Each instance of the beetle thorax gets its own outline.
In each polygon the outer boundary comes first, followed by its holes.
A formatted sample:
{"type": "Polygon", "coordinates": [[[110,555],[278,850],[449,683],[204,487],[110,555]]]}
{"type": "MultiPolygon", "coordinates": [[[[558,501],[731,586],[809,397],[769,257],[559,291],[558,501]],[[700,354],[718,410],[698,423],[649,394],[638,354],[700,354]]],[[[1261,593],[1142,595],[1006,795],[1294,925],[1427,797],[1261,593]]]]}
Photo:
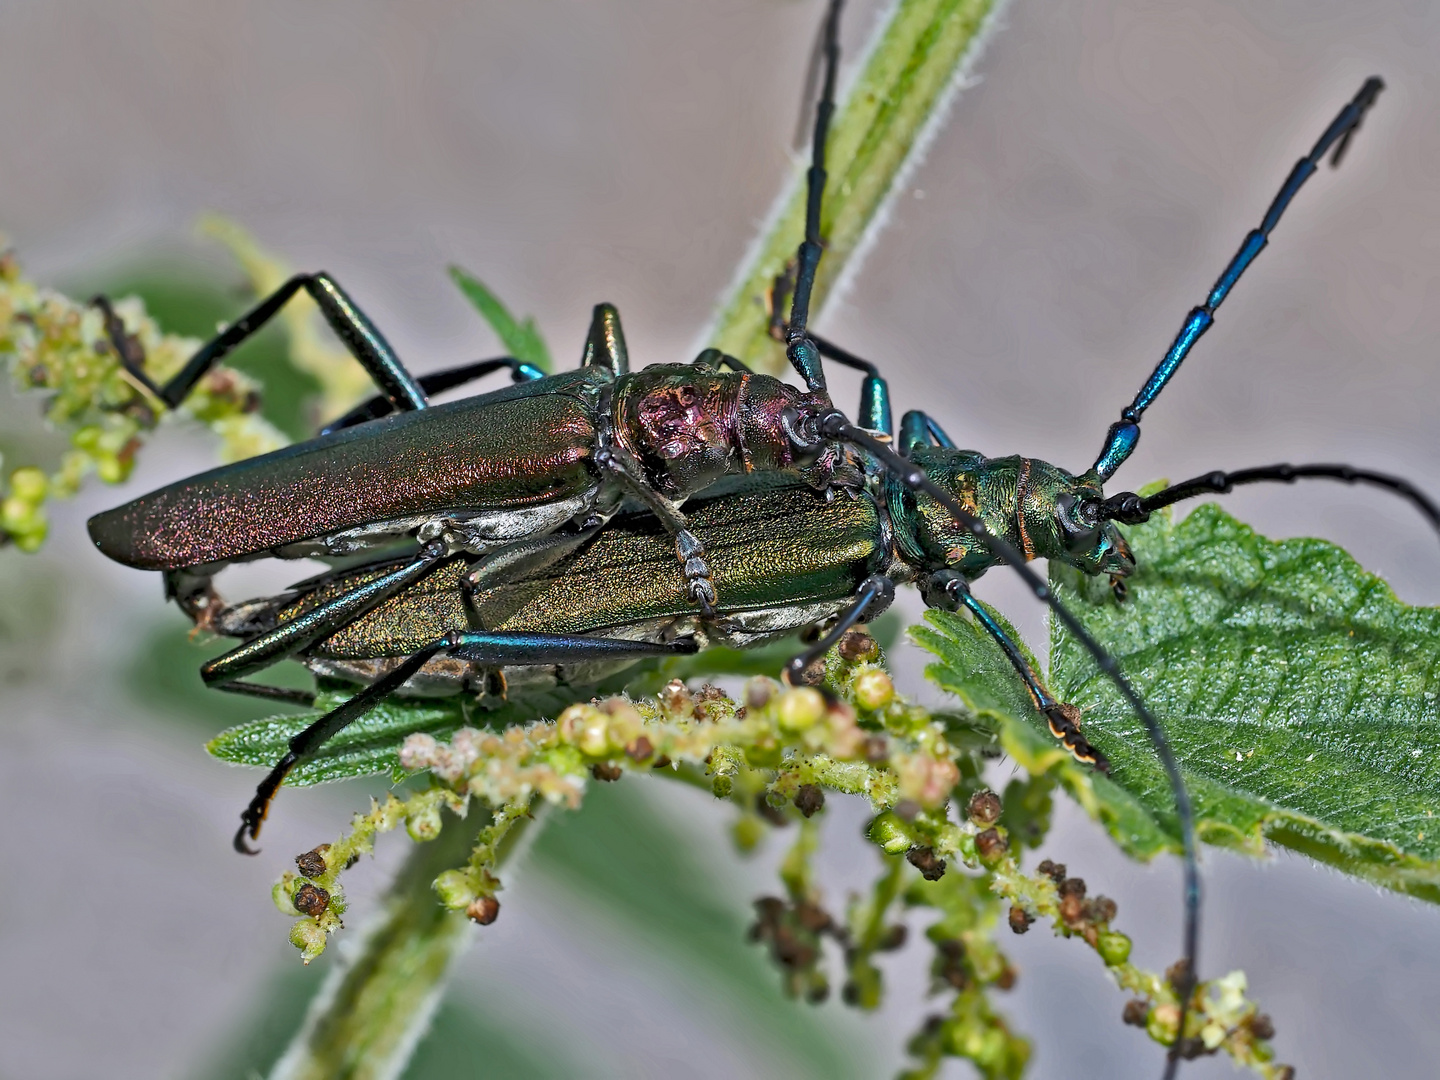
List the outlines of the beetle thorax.
{"type": "MultiPolygon", "coordinates": [[[[994,533],[1020,551],[1026,559],[1066,557],[1056,517],[1056,493],[1072,489],[1075,481],[1068,473],[1044,461],[1018,456],[987,458],[977,452],[935,448],[916,450],[913,460],[994,533]]],[[[973,579],[997,561],[942,505],[921,493],[908,501],[908,528],[925,563],[957,569],[973,579]]]]}
{"type": "Polygon", "coordinates": [[[653,486],[671,499],[693,494],[723,478],[752,472],[795,471],[814,484],[812,473],[819,460],[827,460],[819,443],[812,455],[796,445],[790,433],[798,417],[822,410],[813,397],[768,376],[716,371],[693,365],[654,365],[628,376],[615,395],[615,438],[642,463],[653,486]]]}

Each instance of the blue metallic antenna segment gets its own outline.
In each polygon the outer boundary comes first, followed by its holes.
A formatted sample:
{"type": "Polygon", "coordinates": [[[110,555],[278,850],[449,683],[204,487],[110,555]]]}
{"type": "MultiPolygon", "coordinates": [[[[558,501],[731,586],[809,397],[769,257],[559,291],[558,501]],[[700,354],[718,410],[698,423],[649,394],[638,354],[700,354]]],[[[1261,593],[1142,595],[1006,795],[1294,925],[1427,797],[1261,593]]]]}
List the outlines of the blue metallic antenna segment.
{"type": "Polygon", "coordinates": [[[1138,442],[1140,430],[1137,424],[1127,420],[1123,420],[1112,425],[1107,434],[1105,446],[1093,467],[1102,480],[1107,480],[1130,455],[1138,442]]]}
{"type": "Polygon", "coordinates": [[[1297,162],[1268,209],[1259,227],[1250,232],[1207,296],[1205,304],[1192,310],[1168,351],[1130,405],[1122,411],[1121,421],[1110,428],[1103,448],[1093,467],[1102,481],[1108,479],[1130,455],[1139,439],[1139,419],[1168,383],[1196,343],[1214,322],[1214,311],[1222,303],[1246,269],[1267,244],[1270,235],[1301,186],[1313,174],[1333,145],[1332,167],[1338,165],[1350,141],[1384,85],[1379,77],[1368,78],[1352,101],[1343,108],[1306,157],[1297,162]]]}

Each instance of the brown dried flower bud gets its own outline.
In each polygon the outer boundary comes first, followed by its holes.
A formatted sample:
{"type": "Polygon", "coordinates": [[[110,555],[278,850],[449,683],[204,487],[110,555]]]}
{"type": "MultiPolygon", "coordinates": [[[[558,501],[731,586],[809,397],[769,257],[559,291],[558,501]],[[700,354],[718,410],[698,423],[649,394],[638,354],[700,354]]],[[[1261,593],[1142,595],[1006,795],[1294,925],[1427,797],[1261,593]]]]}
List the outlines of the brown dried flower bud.
{"type": "Polygon", "coordinates": [[[1189,986],[1193,983],[1193,979],[1188,961],[1183,958],[1168,966],[1165,972],[1166,981],[1178,991],[1184,986],[1189,986]]]}
{"type": "Polygon", "coordinates": [[[324,913],[330,903],[330,894],[324,889],[306,881],[296,889],[292,902],[296,909],[311,917],[317,917],[324,913]]]}
{"type": "Polygon", "coordinates": [[[662,688],[656,696],[662,708],[668,713],[675,714],[685,714],[693,708],[693,697],[683,681],[678,679],[673,679],[662,688]]]}
{"type": "Polygon", "coordinates": [[[879,655],[879,646],[871,635],[863,627],[857,627],[845,632],[837,646],[842,658],[851,663],[876,660],[879,655]]]}
{"type": "Polygon", "coordinates": [[[1067,870],[1064,863],[1056,863],[1049,859],[1045,859],[1037,866],[1037,872],[1051,878],[1057,885],[1067,877],[1067,870]]]}
{"type": "Polygon", "coordinates": [[[1000,797],[991,790],[983,790],[974,794],[971,798],[968,805],[969,818],[978,825],[993,825],[999,820],[1002,808],[1000,797]]]}
{"type": "Polygon", "coordinates": [[[943,877],[947,865],[946,860],[936,857],[932,847],[918,845],[910,848],[905,855],[907,859],[922,875],[927,881],[935,881],[943,877]]]}
{"type": "Polygon", "coordinates": [[[472,902],[466,909],[467,917],[479,925],[489,925],[495,922],[498,917],[500,905],[497,899],[492,896],[481,896],[472,902]]]}
{"type": "Polygon", "coordinates": [[[807,819],[823,808],[825,804],[825,797],[823,791],[819,786],[812,784],[801,784],[794,798],[794,804],[807,819]]]}
{"type": "Polygon", "coordinates": [[[327,866],[324,856],[331,846],[327,843],[319,845],[313,849],[296,857],[295,861],[300,873],[307,878],[315,878],[325,874],[327,866]]]}
{"type": "Polygon", "coordinates": [[[995,828],[989,828],[978,834],[975,838],[976,850],[982,860],[987,862],[1002,857],[1008,850],[1008,842],[995,828]]]}

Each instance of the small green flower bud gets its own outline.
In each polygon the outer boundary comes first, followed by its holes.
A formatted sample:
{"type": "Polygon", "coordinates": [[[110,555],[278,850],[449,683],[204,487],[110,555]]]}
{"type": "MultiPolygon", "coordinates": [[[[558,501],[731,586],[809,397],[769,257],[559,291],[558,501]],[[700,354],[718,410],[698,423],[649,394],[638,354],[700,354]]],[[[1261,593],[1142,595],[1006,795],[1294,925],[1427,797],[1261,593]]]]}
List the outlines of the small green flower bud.
{"type": "Polygon", "coordinates": [[[1179,1019],[1179,1008],[1170,1004],[1156,1005],[1150,1010],[1146,1026],[1147,1032],[1153,1040],[1167,1046],[1174,1041],[1178,1029],[1179,1019]]]}
{"type": "Polygon", "coordinates": [[[878,668],[871,668],[858,673],[852,684],[852,689],[856,702],[860,708],[871,711],[882,709],[894,699],[895,693],[894,685],[889,674],[878,668]]]}
{"type": "Polygon", "coordinates": [[[478,896],[472,877],[467,871],[453,869],[444,872],[437,877],[433,886],[441,903],[447,908],[453,910],[462,910],[468,907],[478,896]]]}
{"type": "Polygon", "coordinates": [[[311,919],[300,919],[292,925],[289,936],[291,944],[302,951],[302,961],[307,964],[323,952],[326,944],[326,932],[311,919]]]}
{"type": "Polygon", "coordinates": [[[75,431],[71,437],[72,446],[92,454],[100,442],[103,432],[98,425],[87,425],[75,431]]]}
{"type": "Polygon", "coordinates": [[[777,721],[781,729],[788,732],[801,732],[815,725],[825,716],[827,710],[824,696],[818,691],[808,686],[787,691],[780,698],[777,704],[777,721]]]}
{"type": "Polygon", "coordinates": [[[868,830],[868,837],[888,854],[894,855],[905,854],[915,842],[912,831],[903,820],[893,813],[888,811],[876,817],[872,822],[868,830]]]}
{"type": "Polygon", "coordinates": [[[48,481],[43,471],[33,467],[23,467],[14,471],[10,478],[11,495],[33,505],[37,504],[44,500],[48,487],[48,481]]]}
{"type": "Polygon", "coordinates": [[[1126,934],[1112,931],[1099,934],[1097,942],[1097,949],[1102,959],[1107,966],[1115,966],[1125,963],[1131,952],[1131,941],[1126,934]]]}
{"type": "Polygon", "coordinates": [[[598,709],[588,704],[577,704],[568,707],[559,715],[558,724],[562,739],[577,747],[583,753],[590,756],[602,756],[609,750],[608,717],[598,709]]]}
{"type": "Polygon", "coordinates": [[[285,916],[297,917],[301,914],[292,903],[291,895],[296,882],[295,875],[286,873],[272,888],[272,900],[278,910],[285,916]]]}
{"type": "Polygon", "coordinates": [[[129,471],[117,455],[97,454],[95,459],[96,475],[106,484],[119,484],[129,471]]]}
{"type": "Polygon", "coordinates": [[[757,815],[746,814],[738,819],[733,826],[733,839],[738,849],[743,852],[753,851],[764,837],[765,829],[763,822],[757,815]]]}
{"type": "Polygon", "coordinates": [[[643,727],[643,718],[637,709],[629,702],[621,698],[611,698],[601,704],[601,710],[608,718],[606,730],[607,741],[611,750],[623,751],[642,735],[643,727]]]}
{"type": "Polygon", "coordinates": [[[413,810],[406,815],[405,823],[407,832],[413,841],[420,842],[434,840],[440,833],[442,826],[440,808],[437,804],[431,804],[421,809],[413,810]]]}

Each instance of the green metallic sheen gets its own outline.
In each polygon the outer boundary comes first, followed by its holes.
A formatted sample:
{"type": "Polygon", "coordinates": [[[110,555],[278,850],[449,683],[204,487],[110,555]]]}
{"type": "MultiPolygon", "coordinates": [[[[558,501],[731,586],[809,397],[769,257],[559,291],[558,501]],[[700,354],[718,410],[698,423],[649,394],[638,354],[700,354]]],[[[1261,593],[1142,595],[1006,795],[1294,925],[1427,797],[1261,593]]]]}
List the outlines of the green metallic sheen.
{"type": "MultiPolygon", "coordinates": [[[[988,458],[974,451],[922,445],[913,449],[910,460],[925,471],[932,481],[946,488],[969,512],[1030,559],[1060,559],[1089,574],[1127,575],[1135,566],[1126,543],[1112,521],[1096,525],[1092,540],[1077,548],[1067,536],[1062,508],[1066,499],[1097,505],[1104,499],[1100,483],[1093,471],[1077,476],[1041,460],[1015,456],[988,458]]],[[[998,562],[940,503],[891,479],[886,482],[886,499],[901,553],[912,565],[956,570],[972,581],[998,562]]]]}
{"type": "MultiPolygon", "coordinates": [[[[579,551],[542,571],[515,575],[475,596],[472,608],[459,585],[475,560],[459,556],[440,565],[428,576],[305,652],[307,658],[368,659],[409,655],[452,630],[476,629],[632,637],[647,636],[657,624],[695,616],[672,542],[654,516],[635,514],[615,519],[579,551]]],[[[690,521],[707,548],[721,599],[720,618],[762,616],[758,624],[782,632],[814,620],[785,618],[783,613],[842,607],[866,577],[889,559],[882,510],[869,498],[828,500],[802,485],[774,486],[697,502],[690,521]]],[[[320,586],[303,592],[275,614],[281,624],[400,565],[394,562],[327,577],[320,586]]]]}

